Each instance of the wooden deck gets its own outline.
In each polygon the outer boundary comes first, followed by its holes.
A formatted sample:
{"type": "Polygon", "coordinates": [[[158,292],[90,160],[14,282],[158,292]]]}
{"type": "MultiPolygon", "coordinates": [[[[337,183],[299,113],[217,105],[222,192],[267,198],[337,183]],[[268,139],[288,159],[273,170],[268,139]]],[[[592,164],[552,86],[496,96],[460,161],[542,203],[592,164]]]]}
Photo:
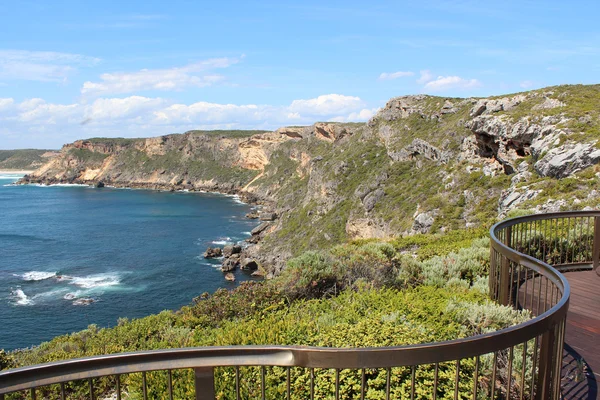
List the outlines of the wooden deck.
{"type": "Polygon", "coordinates": [[[562,388],[564,399],[600,399],[598,384],[600,380],[600,277],[593,271],[584,271],[580,272],[569,272],[564,274],[571,286],[571,296],[567,322],[562,376],[562,388]]]}

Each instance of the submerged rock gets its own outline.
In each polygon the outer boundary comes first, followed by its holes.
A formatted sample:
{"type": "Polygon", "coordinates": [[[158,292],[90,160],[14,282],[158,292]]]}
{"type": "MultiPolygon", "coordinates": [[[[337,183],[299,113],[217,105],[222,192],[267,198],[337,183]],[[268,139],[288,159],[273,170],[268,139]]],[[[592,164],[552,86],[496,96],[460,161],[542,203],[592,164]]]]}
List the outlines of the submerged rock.
{"type": "Polygon", "coordinates": [[[221,257],[223,253],[222,254],[222,249],[217,247],[208,247],[204,254],[203,255],[204,258],[212,258],[221,257]]]}
{"type": "Polygon", "coordinates": [[[235,281],[235,277],[233,273],[230,272],[225,275],[225,279],[228,281],[232,281],[231,282],[235,281]]]}

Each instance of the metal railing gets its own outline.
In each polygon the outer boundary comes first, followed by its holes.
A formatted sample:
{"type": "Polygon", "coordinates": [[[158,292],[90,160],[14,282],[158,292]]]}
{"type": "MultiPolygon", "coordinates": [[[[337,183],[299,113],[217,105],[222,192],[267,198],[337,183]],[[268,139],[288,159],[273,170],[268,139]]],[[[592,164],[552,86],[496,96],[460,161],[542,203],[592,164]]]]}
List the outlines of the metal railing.
{"type": "Polygon", "coordinates": [[[244,346],[189,348],[106,355],[19,368],[0,372],[0,399],[14,398],[96,398],[110,394],[120,400],[127,389],[132,398],[189,398],[204,399],[227,398],[311,398],[369,398],[373,396],[389,398],[560,399],[560,373],[565,325],[570,292],[568,283],[558,270],[596,268],[600,257],[600,212],[572,212],[521,217],[500,222],[491,228],[490,297],[503,305],[531,312],[532,318],[523,323],[491,333],[455,340],[397,347],[361,348],[324,348],[293,346],[244,346]]]}

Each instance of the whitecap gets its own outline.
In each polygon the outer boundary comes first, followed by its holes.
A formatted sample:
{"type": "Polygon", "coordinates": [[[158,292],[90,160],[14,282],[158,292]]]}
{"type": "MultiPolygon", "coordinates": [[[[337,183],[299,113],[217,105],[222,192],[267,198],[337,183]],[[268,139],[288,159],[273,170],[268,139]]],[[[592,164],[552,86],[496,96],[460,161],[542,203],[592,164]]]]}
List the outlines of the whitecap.
{"type": "Polygon", "coordinates": [[[77,292],[72,292],[66,293],[63,297],[63,299],[68,300],[73,300],[79,297],[81,293],[80,291],[75,291],[77,292]]]}
{"type": "Polygon", "coordinates": [[[213,241],[210,243],[217,245],[226,245],[232,243],[230,238],[227,238],[227,240],[221,240],[213,241]]]}
{"type": "Polygon", "coordinates": [[[25,281],[36,281],[45,280],[56,276],[56,272],[36,271],[30,271],[20,275],[14,274],[14,276],[16,276],[20,277],[25,281]]]}
{"type": "Polygon", "coordinates": [[[118,275],[114,274],[97,274],[95,275],[91,275],[84,277],[73,277],[63,276],[62,279],[65,280],[70,280],[70,284],[72,284],[86,289],[90,289],[100,287],[104,287],[115,286],[120,284],[120,280],[118,275]]]}
{"type": "Polygon", "coordinates": [[[16,289],[11,292],[11,295],[16,299],[15,304],[20,305],[31,305],[35,304],[33,300],[28,297],[21,289],[16,289]]]}

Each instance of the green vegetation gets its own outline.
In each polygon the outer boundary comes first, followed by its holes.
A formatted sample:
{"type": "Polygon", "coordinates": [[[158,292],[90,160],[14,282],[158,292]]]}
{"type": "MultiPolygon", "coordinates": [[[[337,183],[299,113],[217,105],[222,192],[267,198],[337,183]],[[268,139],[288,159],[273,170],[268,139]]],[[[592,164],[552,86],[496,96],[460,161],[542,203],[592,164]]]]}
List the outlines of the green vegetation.
{"type": "Polygon", "coordinates": [[[77,159],[91,168],[99,167],[108,156],[108,154],[101,153],[82,148],[72,148],[68,150],[70,156],[77,159]]]}
{"type": "Polygon", "coordinates": [[[211,130],[207,131],[201,130],[192,130],[186,132],[186,134],[199,135],[214,136],[228,138],[245,138],[250,137],[254,135],[269,132],[264,130],[211,130]]]}
{"type": "Polygon", "coordinates": [[[142,141],[145,139],[133,138],[109,138],[98,137],[94,138],[90,138],[83,141],[88,142],[95,144],[105,144],[109,146],[128,146],[142,141]]]}
{"type": "MultiPolygon", "coordinates": [[[[414,242],[440,255],[420,261],[400,251],[411,244],[401,239],[393,243],[370,241],[348,243],[320,252],[311,251],[289,261],[289,266],[279,278],[261,283],[245,283],[233,291],[219,290],[213,294],[201,294],[192,304],[174,312],[168,311],[135,320],[120,319],[116,327],[100,329],[93,324],[83,331],[58,337],[35,348],[0,354],[1,367],[5,368],[101,354],[109,354],[130,351],[180,347],[261,344],[301,345],[331,347],[366,347],[395,346],[463,338],[513,325],[529,318],[528,314],[494,304],[487,297],[488,239],[475,239],[477,231],[472,231],[462,243],[470,242],[470,246],[447,253],[447,244],[430,235],[414,242]]],[[[279,398],[286,391],[286,369],[274,367],[266,369],[267,397],[279,398]]],[[[386,370],[366,370],[368,398],[384,398],[386,384],[386,370]]],[[[241,390],[244,397],[253,398],[259,390],[260,372],[258,368],[241,368],[241,390]]],[[[218,398],[230,398],[235,388],[235,374],[232,368],[219,368],[216,373],[218,398]]],[[[417,399],[430,398],[434,365],[424,365],[417,368],[417,399]]],[[[455,363],[441,363],[439,367],[439,399],[454,391],[455,363]]],[[[410,392],[410,368],[393,368],[392,373],[392,393],[399,398],[410,392]]],[[[308,369],[294,368],[291,372],[292,398],[306,399],[309,377],[308,369]]],[[[330,398],[333,394],[334,371],[316,369],[316,398],[330,398]]],[[[360,371],[344,370],[340,373],[341,390],[347,398],[353,398],[360,389],[360,371]]],[[[189,397],[193,390],[191,371],[174,371],[175,397],[189,397]]],[[[149,398],[166,399],[166,374],[148,373],[149,398]]],[[[474,360],[462,360],[460,374],[460,393],[472,392],[474,360]]],[[[122,382],[132,399],[140,399],[141,377],[138,373],[122,376],[122,382]]],[[[69,384],[66,389],[76,397],[89,396],[88,385],[84,382],[69,384]]],[[[114,385],[111,378],[100,378],[93,383],[98,393],[108,393],[114,385]]],[[[59,398],[58,388],[45,388],[40,392],[48,399],[59,398]]],[[[480,373],[483,378],[488,372],[490,363],[483,358],[480,373]]],[[[16,393],[8,399],[21,399],[16,393]]]]}
{"type": "Polygon", "coordinates": [[[50,150],[24,149],[22,150],[0,150],[0,169],[30,170],[36,169],[49,160],[43,156],[45,154],[53,151],[50,150]]]}

